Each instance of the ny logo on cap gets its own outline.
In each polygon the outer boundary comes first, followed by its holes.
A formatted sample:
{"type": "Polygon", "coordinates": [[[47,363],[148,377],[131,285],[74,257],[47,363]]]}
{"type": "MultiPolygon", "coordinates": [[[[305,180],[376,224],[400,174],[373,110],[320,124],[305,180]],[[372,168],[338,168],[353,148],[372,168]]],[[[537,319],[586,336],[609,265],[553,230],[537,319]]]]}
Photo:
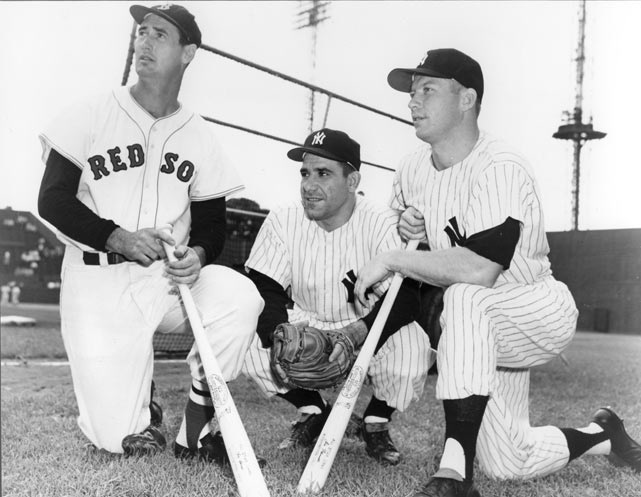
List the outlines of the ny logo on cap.
{"type": "Polygon", "coordinates": [[[170,3],[166,3],[157,7],[158,10],[168,10],[172,8],[173,6],[174,5],[170,3]]]}
{"type": "Polygon", "coordinates": [[[323,142],[326,137],[326,136],[323,132],[319,132],[314,135],[314,136],[312,140],[311,145],[323,145],[323,142]]]}

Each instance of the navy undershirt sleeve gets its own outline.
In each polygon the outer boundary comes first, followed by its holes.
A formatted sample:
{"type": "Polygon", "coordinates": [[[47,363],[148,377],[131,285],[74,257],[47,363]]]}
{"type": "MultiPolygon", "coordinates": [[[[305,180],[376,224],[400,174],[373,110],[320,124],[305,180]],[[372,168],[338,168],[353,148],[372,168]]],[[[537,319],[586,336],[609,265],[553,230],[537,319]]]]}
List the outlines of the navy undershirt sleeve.
{"type": "Polygon", "coordinates": [[[280,324],[288,322],[287,305],[290,300],[285,290],[278,282],[262,273],[249,268],[248,276],[256,286],[265,303],[264,308],[258,319],[257,328],[257,332],[264,348],[269,348],[273,345],[272,336],[274,330],[280,324]]]}
{"type": "MultiPolygon", "coordinates": [[[[420,304],[419,282],[410,278],[405,278],[400,287],[382,331],[381,336],[375,350],[375,354],[380,349],[387,339],[395,333],[402,327],[414,321],[418,315],[420,304]]],[[[369,330],[370,330],[382,305],[384,299],[387,294],[387,291],[376,303],[371,312],[362,318],[369,330]]]]}
{"type": "Polygon", "coordinates": [[[475,234],[470,237],[461,245],[479,255],[499,264],[505,269],[509,269],[521,231],[521,223],[509,216],[502,224],[475,234]]]}
{"type": "Polygon", "coordinates": [[[38,200],[38,211],[40,216],[70,238],[100,251],[105,251],[105,244],[110,235],[118,226],[115,222],[100,217],[80,201],[77,197],[78,187],[82,171],[70,161],[52,149],[47,160],[44,174],[41,182],[38,200]]]}
{"type": "Polygon", "coordinates": [[[206,256],[205,264],[211,263],[219,256],[223,249],[225,243],[226,227],[226,208],[225,197],[203,201],[192,202],[190,206],[191,220],[191,228],[188,246],[192,247],[199,246],[204,249],[206,256]]]}

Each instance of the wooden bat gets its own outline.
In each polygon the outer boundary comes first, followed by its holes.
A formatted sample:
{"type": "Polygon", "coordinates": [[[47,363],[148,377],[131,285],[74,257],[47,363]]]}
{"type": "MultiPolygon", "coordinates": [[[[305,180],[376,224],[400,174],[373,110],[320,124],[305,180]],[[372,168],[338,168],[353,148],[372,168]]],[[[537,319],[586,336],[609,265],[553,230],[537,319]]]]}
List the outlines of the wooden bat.
{"type": "MultiPolygon", "coordinates": [[[[364,382],[369,364],[374,354],[375,349],[403,279],[402,274],[396,273],[384,299],[382,305],[348,377],[340,393],[335,402],[322,431],[309,458],[297,488],[297,493],[319,492],[324,485],[336,455],[357,399],[364,382]]],[[[418,240],[410,240],[405,250],[415,250],[418,244],[418,240]]]]}
{"type": "MultiPolygon", "coordinates": [[[[209,344],[200,316],[189,287],[185,284],[177,284],[178,288],[189,319],[197,347],[206,376],[220,429],[229,458],[240,496],[245,497],[269,497],[268,490],[251,444],[224,378],[218,362],[209,344]]],[[[163,242],[166,254],[170,261],[175,261],[174,247],[163,242]]]]}

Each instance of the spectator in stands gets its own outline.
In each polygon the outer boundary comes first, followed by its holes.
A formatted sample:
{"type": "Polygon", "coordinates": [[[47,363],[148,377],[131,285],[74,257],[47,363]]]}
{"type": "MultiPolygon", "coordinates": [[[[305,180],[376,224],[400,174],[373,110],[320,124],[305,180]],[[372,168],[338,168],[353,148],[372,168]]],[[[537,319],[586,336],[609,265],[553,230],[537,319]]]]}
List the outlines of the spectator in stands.
{"type": "Polygon", "coordinates": [[[1,304],[5,304],[9,303],[11,287],[7,284],[5,284],[1,286],[1,304]]]}

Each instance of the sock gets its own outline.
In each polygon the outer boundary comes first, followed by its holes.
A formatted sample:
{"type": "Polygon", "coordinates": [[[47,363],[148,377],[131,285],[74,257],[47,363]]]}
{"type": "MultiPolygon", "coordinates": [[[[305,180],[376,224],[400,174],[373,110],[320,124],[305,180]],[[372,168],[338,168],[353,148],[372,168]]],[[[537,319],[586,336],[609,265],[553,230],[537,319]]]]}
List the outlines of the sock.
{"type": "Polygon", "coordinates": [[[310,390],[298,389],[299,388],[288,391],[284,394],[278,394],[276,395],[286,400],[295,406],[301,414],[320,414],[327,404],[323,399],[319,392],[310,390]]]}
{"type": "Polygon", "coordinates": [[[476,446],[478,435],[489,396],[473,395],[463,399],[443,400],[445,414],[446,426],[445,442],[439,470],[435,476],[452,477],[448,469],[453,470],[468,481],[473,481],[473,465],[476,453],[476,446]]]}
{"type": "Polygon", "coordinates": [[[364,412],[363,417],[365,423],[375,423],[389,422],[396,408],[391,407],[384,401],[372,396],[370,402],[364,412]]]}
{"type": "Polygon", "coordinates": [[[611,449],[611,444],[609,438],[600,426],[595,423],[591,423],[587,427],[579,429],[565,428],[560,429],[565,436],[570,454],[568,462],[584,454],[589,455],[606,455],[610,453],[611,449]]]}
{"type": "Polygon", "coordinates": [[[190,449],[197,449],[201,438],[211,431],[209,424],[213,418],[215,413],[210,393],[206,383],[193,379],[188,401],[185,410],[183,418],[176,440],[177,443],[190,449]]]}

